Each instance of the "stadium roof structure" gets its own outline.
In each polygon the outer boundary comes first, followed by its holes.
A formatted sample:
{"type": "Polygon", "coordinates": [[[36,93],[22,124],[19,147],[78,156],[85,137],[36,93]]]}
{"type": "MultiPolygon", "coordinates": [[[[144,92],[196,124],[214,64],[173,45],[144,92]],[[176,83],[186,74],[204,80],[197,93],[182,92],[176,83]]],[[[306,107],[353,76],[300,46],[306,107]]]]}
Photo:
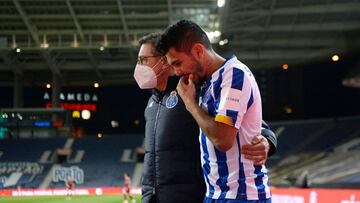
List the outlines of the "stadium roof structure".
{"type": "Polygon", "coordinates": [[[138,38],[148,33],[161,31],[169,25],[181,19],[189,19],[195,21],[205,29],[213,39],[215,49],[224,55],[233,53],[254,69],[279,67],[284,63],[291,64],[306,63],[325,58],[330,58],[333,53],[342,54],[359,46],[360,4],[357,0],[227,0],[221,8],[217,4],[225,1],[218,0],[79,0],[0,0],[0,85],[13,84],[15,74],[21,74],[26,85],[41,85],[50,81],[53,75],[60,76],[63,85],[86,85],[98,80],[102,84],[124,84],[133,82],[133,71],[136,61],[138,46],[137,42],[138,38]]]}

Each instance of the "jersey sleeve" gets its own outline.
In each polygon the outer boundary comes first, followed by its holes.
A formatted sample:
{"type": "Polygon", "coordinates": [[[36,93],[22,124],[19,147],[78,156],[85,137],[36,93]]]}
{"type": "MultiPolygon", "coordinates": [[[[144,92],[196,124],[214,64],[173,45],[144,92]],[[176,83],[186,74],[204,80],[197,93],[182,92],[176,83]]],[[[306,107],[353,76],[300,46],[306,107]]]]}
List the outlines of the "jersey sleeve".
{"type": "Polygon", "coordinates": [[[233,67],[234,68],[226,68],[222,75],[222,81],[220,87],[218,91],[220,91],[219,95],[215,102],[219,104],[217,109],[217,113],[215,117],[215,121],[223,123],[239,129],[244,115],[253,102],[252,90],[250,81],[249,76],[245,75],[248,72],[245,72],[241,69],[233,67]]]}

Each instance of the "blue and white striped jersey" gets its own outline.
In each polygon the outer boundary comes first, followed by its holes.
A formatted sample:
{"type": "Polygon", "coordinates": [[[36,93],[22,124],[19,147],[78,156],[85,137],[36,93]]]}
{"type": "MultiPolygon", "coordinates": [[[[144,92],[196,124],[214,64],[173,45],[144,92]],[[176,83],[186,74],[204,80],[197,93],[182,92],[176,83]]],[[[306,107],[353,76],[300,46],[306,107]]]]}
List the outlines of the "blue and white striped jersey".
{"type": "Polygon", "coordinates": [[[200,134],[199,138],[200,142],[202,167],[207,187],[206,197],[214,199],[262,200],[271,197],[266,166],[255,166],[252,161],[245,158],[240,151],[241,146],[245,144],[250,144],[252,139],[257,135],[261,133],[262,113],[261,99],[258,87],[254,77],[249,69],[234,56],[227,59],[223,65],[215,72],[212,75],[203,86],[201,90],[199,104],[210,115],[217,121],[230,125],[238,129],[238,133],[231,149],[226,152],[222,152],[216,149],[211,142],[200,129],[200,134]]]}

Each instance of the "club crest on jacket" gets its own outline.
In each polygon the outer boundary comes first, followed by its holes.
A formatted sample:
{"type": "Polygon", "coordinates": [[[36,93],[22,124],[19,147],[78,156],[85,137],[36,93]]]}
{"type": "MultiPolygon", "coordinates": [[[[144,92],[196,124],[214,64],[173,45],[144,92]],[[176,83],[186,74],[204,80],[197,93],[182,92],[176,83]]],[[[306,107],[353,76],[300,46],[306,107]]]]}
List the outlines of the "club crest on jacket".
{"type": "Polygon", "coordinates": [[[178,97],[176,91],[173,91],[169,94],[171,95],[166,99],[166,107],[169,109],[173,108],[174,107],[175,107],[178,102],[178,97]]]}

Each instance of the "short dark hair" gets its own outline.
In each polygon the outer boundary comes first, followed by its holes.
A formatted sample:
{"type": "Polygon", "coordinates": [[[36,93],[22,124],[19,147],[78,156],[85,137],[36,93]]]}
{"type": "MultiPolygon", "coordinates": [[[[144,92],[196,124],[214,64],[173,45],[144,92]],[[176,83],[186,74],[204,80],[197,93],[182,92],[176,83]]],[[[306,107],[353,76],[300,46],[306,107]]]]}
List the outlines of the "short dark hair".
{"type": "Polygon", "coordinates": [[[172,46],[176,51],[186,52],[184,53],[190,53],[192,46],[196,43],[201,43],[207,49],[212,49],[210,41],[207,35],[201,27],[195,23],[189,20],[182,20],[167,28],[161,36],[157,44],[156,49],[161,53],[166,54],[172,46]]]}
{"type": "Polygon", "coordinates": [[[140,46],[144,44],[149,43],[154,46],[155,51],[159,52],[159,54],[161,54],[160,52],[156,50],[157,45],[159,38],[160,40],[161,33],[159,32],[155,32],[157,33],[151,33],[146,35],[142,37],[138,40],[140,46]]]}

